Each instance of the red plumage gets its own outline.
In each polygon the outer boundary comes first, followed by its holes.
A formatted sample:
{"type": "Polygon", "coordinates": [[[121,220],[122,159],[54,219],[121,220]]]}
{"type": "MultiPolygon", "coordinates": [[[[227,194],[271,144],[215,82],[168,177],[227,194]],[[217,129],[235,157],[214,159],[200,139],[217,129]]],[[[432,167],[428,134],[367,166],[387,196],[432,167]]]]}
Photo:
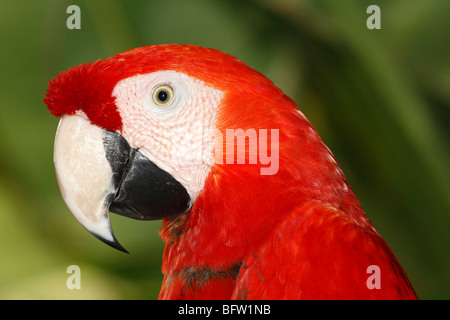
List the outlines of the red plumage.
{"type": "Polygon", "coordinates": [[[261,175],[259,165],[217,163],[212,167],[203,189],[190,210],[184,215],[164,221],[161,236],[166,242],[162,269],[165,276],[160,295],[163,299],[230,299],[354,299],[399,299],[416,297],[404,271],[389,248],[368,220],[333,156],[310,123],[291,99],[286,96],[267,79],[235,58],[215,50],[192,46],[163,45],[134,49],[111,58],[73,68],[51,81],[46,102],[53,115],[59,116],[65,113],[72,114],[79,110],[84,111],[93,123],[112,131],[121,131],[121,122],[112,95],[113,88],[120,80],[134,75],[163,70],[175,70],[196,78],[224,93],[215,125],[222,133],[228,128],[255,129],[279,129],[279,171],[274,175],[261,175]],[[366,282],[369,276],[367,269],[371,264],[380,267],[381,289],[369,289],[366,282]]]}

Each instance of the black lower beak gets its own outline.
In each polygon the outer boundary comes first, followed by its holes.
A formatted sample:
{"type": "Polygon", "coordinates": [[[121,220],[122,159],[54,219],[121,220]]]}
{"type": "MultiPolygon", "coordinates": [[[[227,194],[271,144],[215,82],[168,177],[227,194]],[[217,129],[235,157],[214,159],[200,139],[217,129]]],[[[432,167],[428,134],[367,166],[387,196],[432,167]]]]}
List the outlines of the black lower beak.
{"type": "Polygon", "coordinates": [[[116,193],[106,201],[110,201],[109,211],[121,215],[135,219],[144,220],[148,220],[172,218],[185,212],[190,208],[191,203],[189,195],[186,189],[168,173],[157,166],[137,150],[130,147],[128,143],[121,135],[116,132],[105,131],[104,140],[104,146],[107,159],[111,166],[113,174],[113,181],[116,193]]]}

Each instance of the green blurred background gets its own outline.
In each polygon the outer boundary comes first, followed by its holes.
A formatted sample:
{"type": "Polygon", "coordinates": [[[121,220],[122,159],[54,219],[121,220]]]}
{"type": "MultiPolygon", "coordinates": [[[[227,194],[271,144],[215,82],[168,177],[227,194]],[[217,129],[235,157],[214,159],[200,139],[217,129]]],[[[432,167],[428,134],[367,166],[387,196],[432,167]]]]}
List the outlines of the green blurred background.
{"type": "Polygon", "coordinates": [[[449,159],[450,61],[450,6],[448,0],[403,0],[377,1],[355,0],[289,0],[219,1],[203,0],[133,1],[107,0],[73,1],[51,0],[46,1],[0,0],[0,9],[0,299],[153,299],[157,297],[162,279],[160,268],[164,244],[158,234],[161,222],[140,222],[113,215],[111,219],[116,236],[131,253],[127,255],[109,248],[86,232],[74,219],[63,202],[57,186],[52,159],[53,140],[58,120],[50,115],[42,101],[48,81],[59,72],[72,66],[110,56],[135,47],[163,43],[195,44],[218,49],[233,55],[264,74],[296,101],[338,159],[369,217],[400,260],[421,299],[450,299],[450,180],[449,159]],[[368,30],[366,7],[376,3],[381,9],[381,30],[368,30]],[[81,10],[81,30],[67,30],[67,6],[77,4],[81,10]],[[66,268],[73,264],[81,267],[81,290],[68,290],[66,268]]]}

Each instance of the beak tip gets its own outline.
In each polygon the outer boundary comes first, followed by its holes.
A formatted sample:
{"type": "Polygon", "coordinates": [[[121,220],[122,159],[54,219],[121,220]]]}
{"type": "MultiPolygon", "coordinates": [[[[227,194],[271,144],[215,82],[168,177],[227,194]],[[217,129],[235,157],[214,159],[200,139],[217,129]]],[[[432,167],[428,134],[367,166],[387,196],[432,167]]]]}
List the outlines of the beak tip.
{"type": "Polygon", "coordinates": [[[117,240],[113,234],[112,235],[112,240],[107,239],[95,233],[91,232],[95,237],[103,242],[108,245],[122,252],[129,254],[129,253],[117,240]]]}
{"type": "Polygon", "coordinates": [[[110,246],[122,252],[129,253],[119,242],[116,238],[112,230],[109,215],[108,213],[104,213],[98,220],[94,222],[89,220],[84,219],[78,220],[85,228],[90,233],[98,239],[110,246]]]}

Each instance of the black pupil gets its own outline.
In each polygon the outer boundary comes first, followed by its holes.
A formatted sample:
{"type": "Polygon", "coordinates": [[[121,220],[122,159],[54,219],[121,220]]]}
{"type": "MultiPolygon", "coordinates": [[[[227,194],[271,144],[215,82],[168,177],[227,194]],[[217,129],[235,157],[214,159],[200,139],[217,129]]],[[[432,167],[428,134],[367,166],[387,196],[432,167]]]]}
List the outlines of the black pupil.
{"type": "Polygon", "coordinates": [[[158,93],[158,97],[159,101],[164,102],[166,101],[168,97],[168,93],[164,90],[162,90],[158,93]]]}

